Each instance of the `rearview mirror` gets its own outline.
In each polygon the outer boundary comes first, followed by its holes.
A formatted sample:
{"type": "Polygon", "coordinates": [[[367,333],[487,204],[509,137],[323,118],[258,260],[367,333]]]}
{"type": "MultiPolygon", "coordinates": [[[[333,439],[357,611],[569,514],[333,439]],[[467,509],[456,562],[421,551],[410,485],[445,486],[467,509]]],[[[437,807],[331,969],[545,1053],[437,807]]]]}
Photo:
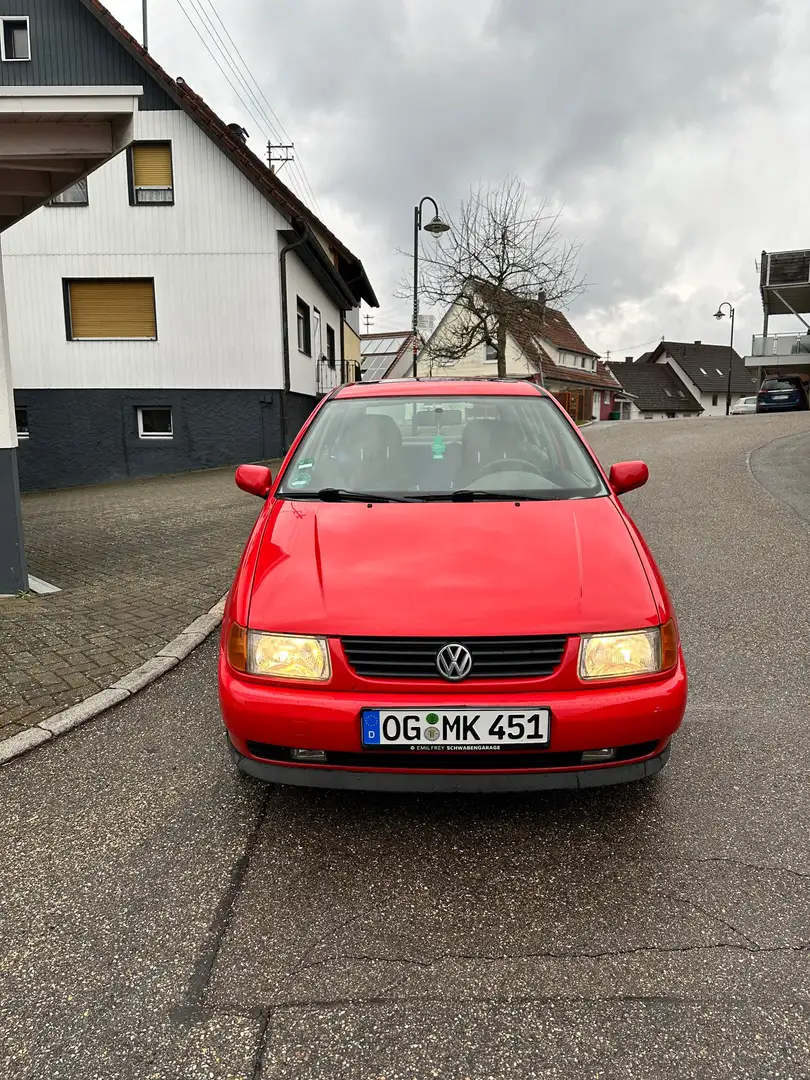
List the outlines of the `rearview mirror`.
{"type": "Polygon", "coordinates": [[[266,498],[272,486],[272,474],[270,469],[262,465],[244,464],[236,468],[235,481],[240,489],[248,493],[262,498],[266,498]]]}
{"type": "Polygon", "coordinates": [[[615,494],[620,495],[645,485],[649,477],[648,466],[642,461],[628,461],[614,464],[610,469],[609,480],[615,494]]]}

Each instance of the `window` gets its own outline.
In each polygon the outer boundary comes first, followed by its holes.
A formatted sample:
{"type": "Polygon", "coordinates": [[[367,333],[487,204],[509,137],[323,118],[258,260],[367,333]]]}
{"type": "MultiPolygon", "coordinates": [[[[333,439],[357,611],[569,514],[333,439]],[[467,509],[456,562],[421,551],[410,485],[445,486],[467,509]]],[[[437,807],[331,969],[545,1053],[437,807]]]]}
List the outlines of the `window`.
{"type": "Polygon", "coordinates": [[[670,390],[666,388],[664,388],[664,394],[668,397],[672,397],[672,394],[670,390]]]}
{"type": "Polygon", "coordinates": [[[581,361],[581,367],[584,369],[586,366],[586,358],[582,356],[581,361]]]}
{"type": "Polygon", "coordinates": [[[715,369],[718,375],[722,377],[725,373],[718,368],[715,369]]]}
{"type": "Polygon", "coordinates": [[[299,351],[307,355],[311,355],[311,332],[310,309],[308,305],[298,297],[297,300],[297,339],[299,351]]]}
{"type": "Polygon", "coordinates": [[[17,17],[13,16],[7,16],[0,19],[2,26],[2,38],[0,42],[2,61],[8,62],[15,61],[30,61],[30,51],[29,18],[24,16],[17,17]]]}
{"type": "Polygon", "coordinates": [[[712,406],[717,406],[718,404],[718,393],[717,395],[716,393],[712,395],[712,406]]]}
{"type": "Polygon", "coordinates": [[[88,185],[87,178],[84,178],[51,199],[48,203],[49,206],[88,206],[89,202],[88,197],[88,185]]]}
{"type": "Polygon", "coordinates": [[[496,347],[488,344],[485,347],[485,363],[497,363],[498,356],[496,347]]]}
{"type": "Polygon", "coordinates": [[[137,417],[138,437],[142,439],[173,439],[172,412],[171,407],[139,407],[136,409],[137,417]]]}
{"type": "Polygon", "coordinates": [[[610,391],[605,390],[603,393],[603,405],[609,405],[611,396],[610,391]]]}
{"type": "Polygon", "coordinates": [[[336,363],[336,343],[335,330],[327,324],[326,331],[326,356],[330,366],[334,368],[336,363]]]}
{"type": "Polygon", "coordinates": [[[699,369],[703,375],[707,375],[708,374],[706,370],[702,367],[699,368],[701,369],[699,369]]]}
{"type": "Polygon", "coordinates": [[[15,411],[16,431],[18,439],[29,438],[28,415],[28,411],[26,406],[16,406],[15,411]]]}
{"type": "Polygon", "coordinates": [[[678,390],[677,392],[679,397],[685,400],[686,396],[684,392],[682,390],[678,390]]]}
{"type": "Polygon", "coordinates": [[[64,290],[67,340],[103,339],[136,339],[157,340],[154,283],[153,279],[95,279],[88,280],[64,281],[64,290]]]}
{"type": "Polygon", "coordinates": [[[313,308],[313,335],[315,354],[316,359],[320,360],[323,355],[322,328],[321,314],[318,308],[313,308]]]}
{"type": "Polygon", "coordinates": [[[135,205],[173,205],[174,201],[171,143],[166,142],[135,142],[128,152],[130,192],[130,204],[135,205]]]}

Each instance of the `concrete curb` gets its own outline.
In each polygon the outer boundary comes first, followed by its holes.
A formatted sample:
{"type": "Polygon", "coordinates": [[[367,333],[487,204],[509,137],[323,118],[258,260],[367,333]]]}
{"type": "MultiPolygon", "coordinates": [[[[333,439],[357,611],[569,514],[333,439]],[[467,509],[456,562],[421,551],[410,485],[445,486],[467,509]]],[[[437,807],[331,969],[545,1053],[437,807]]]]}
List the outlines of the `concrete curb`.
{"type": "Polygon", "coordinates": [[[209,611],[196,619],[154,656],[118,680],[109,688],[101,691],[66,709],[49,717],[33,727],[0,741],[0,766],[58,736],[66,733],[93,719],[148,686],[174,667],[212,634],[222,622],[227,593],[209,611]]]}

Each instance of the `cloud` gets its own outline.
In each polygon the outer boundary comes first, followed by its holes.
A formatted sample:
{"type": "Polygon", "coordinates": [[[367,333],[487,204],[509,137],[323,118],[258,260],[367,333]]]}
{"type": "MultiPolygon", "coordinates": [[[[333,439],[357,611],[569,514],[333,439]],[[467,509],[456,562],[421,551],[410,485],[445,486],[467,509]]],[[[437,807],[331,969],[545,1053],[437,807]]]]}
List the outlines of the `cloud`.
{"type": "MultiPolygon", "coordinates": [[[[535,194],[565,207],[565,227],[583,242],[582,267],[591,285],[572,310],[587,339],[601,351],[658,336],[725,340],[726,327],[705,320],[721,298],[739,302],[741,339],[760,324],[754,259],[763,247],[800,247],[810,242],[796,228],[803,217],[808,159],[803,129],[804,45],[810,25],[810,6],[803,0],[443,0],[307,0],[271,5],[259,0],[232,0],[222,17],[296,146],[326,220],[365,261],[382,303],[376,328],[408,323],[408,306],[392,296],[407,263],[395,250],[411,245],[412,206],[425,193],[454,209],[472,185],[518,173],[535,194]]],[[[244,110],[178,12],[174,0],[152,0],[151,49],[170,72],[182,75],[229,119],[240,119],[244,110]]],[[[137,29],[136,0],[118,0],[113,9],[137,29]]],[[[260,149],[261,137],[248,115],[243,121],[260,149]]]]}

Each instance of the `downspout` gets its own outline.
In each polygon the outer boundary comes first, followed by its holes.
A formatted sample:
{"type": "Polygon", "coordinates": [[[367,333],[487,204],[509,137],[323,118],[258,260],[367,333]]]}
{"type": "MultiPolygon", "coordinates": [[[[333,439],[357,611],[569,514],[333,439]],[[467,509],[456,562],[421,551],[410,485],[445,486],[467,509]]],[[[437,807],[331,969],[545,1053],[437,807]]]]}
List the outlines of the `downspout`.
{"type": "Polygon", "coordinates": [[[346,369],[345,346],[345,318],[346,312],[341,312],[340,333],[340,348],[341,352],[340,359],[340,380],[342,386],[346,381],[346,369]]]}
{"type": "Polygon", "coordinates": [[[281,422],[282,452],[286,453],[288,446],[288,398],[291,386],[291,375],[289,331],[286,257],[289,252],[303,245],[307,239],[307,231],[299,239],[286,244],[279,253],[280,271],[282,330],[283,376],[283,386],[281,400],[281,422]]]}

